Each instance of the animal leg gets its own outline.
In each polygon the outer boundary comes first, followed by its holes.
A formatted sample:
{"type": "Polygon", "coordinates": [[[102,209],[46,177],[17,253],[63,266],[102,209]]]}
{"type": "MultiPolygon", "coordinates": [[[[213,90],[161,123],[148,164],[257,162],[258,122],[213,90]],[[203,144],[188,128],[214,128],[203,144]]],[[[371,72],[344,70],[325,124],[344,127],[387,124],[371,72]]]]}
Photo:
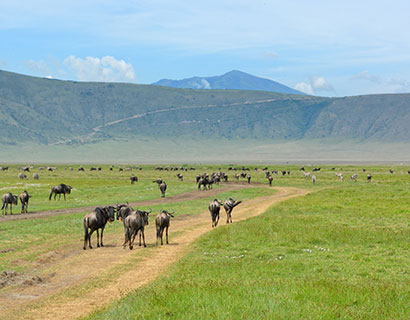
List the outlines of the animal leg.
{"type": "Polygon", "coordinates": [[[103,247],[103,236],[104,226],[101,231],[101,247],[103,247]]]}
{"type": "Polygon", "coordinates": [[[89,248],[92,249],[91,240],[92,233],[94,232],[94,229],[91,229],[88,237],[89,243],[89,248]]]}
{"type": "Polygon", "coordinates": [[[143,243],[145,248],[146,246],[145,239],[144,230],[141,230],[140,233],[140,237],[142,233],[143,243]]]}
{"type": "Polygon", "coordinates": [[[166,227],[166,244],[169,244],[168,239],[168,227],[166,227]]]}
{"type": "Polygon", "coordinates": [[[96,230],[97,234],[97,247],[100,247],[99,238],[99,229],[96,230]]]}
{"type": "Polygon", "coordinates": [[[135,231],[132,235],[132,239],[130,241],[129,247],[131,251],[133,248],[133,244],[136,236],[136,232],[135,231]]]}

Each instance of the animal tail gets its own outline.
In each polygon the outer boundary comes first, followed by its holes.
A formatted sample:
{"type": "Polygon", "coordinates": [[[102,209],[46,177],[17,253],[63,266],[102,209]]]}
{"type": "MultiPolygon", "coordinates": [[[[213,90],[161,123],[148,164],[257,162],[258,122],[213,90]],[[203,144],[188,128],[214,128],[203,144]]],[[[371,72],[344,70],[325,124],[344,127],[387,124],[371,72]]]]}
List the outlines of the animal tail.
{"type": "Polygon", "coordinates": [[[52,190],[49,196],[49,199],[50,201],[53,193],[52,190]]]}
{"type": "Polygon", "coordinates": [[[83,221],[84,230],[85,234],[84,239],[85,243],[87,241],[89,237],[88,228],[88,219],[86,216],[83,221]]]}
{"type": "Polygon", "coordinates": [[[159,228],[158,226],[157,228],[156,232],[157,230],[156,237],[159,238],[160,238],[161,230],[160,226],[159,228]]]}
{"type": "Polygon", "coordinates": [[[126,242],[131,242],[131,235],[130,228],[126,227],[126,242]]]}

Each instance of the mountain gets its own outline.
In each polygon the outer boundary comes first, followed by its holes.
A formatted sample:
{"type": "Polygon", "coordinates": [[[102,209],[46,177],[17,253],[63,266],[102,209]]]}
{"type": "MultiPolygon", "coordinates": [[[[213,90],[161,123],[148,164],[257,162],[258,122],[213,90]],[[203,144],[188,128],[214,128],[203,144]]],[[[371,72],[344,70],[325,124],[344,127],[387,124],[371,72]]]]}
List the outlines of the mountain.
{"type": "Polygon", "coordinates": [[[336,146],[349,142],[358,145],[369,144],[369,159],[381,159],[381,153],[393,158],[392,147],[397,143],[403,144],[399,149],[407,159],[409,155],[402,152],[410,149],[407,144],[410,139],[410,94],[387,94],[332,98],[285,94],[263,91],[227,90],[199,90],[119,83],[75,82],[32,77],[0,70],[0,146],[2,150],[0,160],[24,158],[27,154],[22,147],[29,147],[30,160],[36,153],[64,157],[64,161],[77,154],[82,160],[88,153],[90,159],[99,155],[98,159],[124,160],[126,153],[132,159],[164,159],[165,163],[173,153],[176,159],[193,157],[199,160],[232,159],[275,159],[280,155],[311,157],[318,155],[329,158],[337,156],[358,158],[351,150],[361,154],[365,148],[350,145],[336,150],[336,146]],[[284,144],[289,147],[272,148],[273,144],[284,144]],[[305,150],[309,146],[307,150],[295,155],[294,150],[305,150]],[[317,147],[324,152],[312,153],[317,147]],[[300,146],[293,148],[295,142],[300,146]]]}
{"type": "Polygon", "coordinates": [[[305,93],[298,91],[274,81],[268,79],[257,77],[247,73],[235,70],[234,70],[220,76],[206,77],[196,77],[180,80],[175,80],[163,79],[152,84],[154,85],[178,88],[205,89],[222,89],[245,90],[272,91],[271,92],[290,94],[296,94],[305,95],[305,93]]]}

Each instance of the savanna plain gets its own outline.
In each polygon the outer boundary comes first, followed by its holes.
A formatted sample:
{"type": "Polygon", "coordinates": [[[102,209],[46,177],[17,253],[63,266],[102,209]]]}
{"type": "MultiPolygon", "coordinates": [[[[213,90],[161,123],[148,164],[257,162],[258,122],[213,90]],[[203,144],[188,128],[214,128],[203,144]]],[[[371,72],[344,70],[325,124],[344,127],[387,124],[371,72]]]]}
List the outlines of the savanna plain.
{"type": "Polygon", "coordinates": [[[410,230],[409,226],[410,194],[410,168],[398,165],[321,165],[319,171],[312,172],[314,166],[303,166],[311,175],[307,179],[298,165],[162,165],[161,171],[152,165],[134,166],[101,166],[101,170],[90,171],[90,166],[60,165],[54,171],[42,170],[36,165],[27,173],[28,179],[18,179],[21,165],[9,165],[8,171],[0,171],[0,194],[11,192],[17,196],[25,189],[31,196],[27,213],[20,213],[21,205],[13,206],[13,215],[0,215],[0,319],[337,319],[410,319],[410,230]],[[84,233],[83,217],[97,206],[114,205],[127,202],[135,208],[152,211],[145,229],[147,248],[136,245],[133,250],[123,249],[124,229],[120,221],[109,222],[104,231],[104,247],[97,248],[95,232],[92,237],[93,249],[83,250],[84,233]],[[218,226],[212,229],[208,205],[212,199],[226,200],[231,197],[242,202],[232,212],[233,224],[226,224],[223,208],[218,226]],[[163,209],[174,212],[169,231],[169,244],[156,245],[155,216],[163,209]],[[197,190],[196,175],[221,171],[228,175],[228,182],[222,182],[208,190],[197,190]],[[65,199],[49,200],[50,188],[61,183],[74,187],[65,199]],[[163,199],[154,180],[161,177],[169,186],[163,199]],[[270,186],[264,168],[277,171],[270,186]],[[249,184],[246,178],[234,176],[243,172],[252,177],[249,184]],[[131,174],[138,176],[138,182],[130,184],[131,174]],[[343,172],[344,182],[336,176],[336,172],[343,172]],[[357,181],[349,181],[353,174],[359,175],[357,181]],[[39,174],[39,180],[33,179],[33,172],[39,174]],[[183,181],[177,178],[178,173],[183,174],[183,181]],[[316,184],[312,183],[312,174],[316,176],[316,184]]]}

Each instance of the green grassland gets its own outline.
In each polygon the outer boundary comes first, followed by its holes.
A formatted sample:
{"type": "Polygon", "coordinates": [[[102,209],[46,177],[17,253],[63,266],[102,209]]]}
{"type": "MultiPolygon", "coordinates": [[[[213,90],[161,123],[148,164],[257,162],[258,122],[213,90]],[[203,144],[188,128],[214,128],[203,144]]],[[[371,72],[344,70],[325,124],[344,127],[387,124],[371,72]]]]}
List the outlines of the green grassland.
{"type": "MultiPolygon", "coordinates": [[[[275,205],[260,216],[228,226],[222,224],[197,241],[189,254],[171,268],[166,274],[144,288],[137,290],[90,316],[89,319],[235,319],[239,318],[266,319],[336,319],[408,319],[410,315],[408,304],[410,297],[410,260],[409,239],[410,177],[405,166],[382,166],[326,165],[316,174],[318,182],[314,185],[299,170],[299,165],[268,165],[269,169],[290,170],[292,175],[274,175],[273,186],[289,186],[311,190],[310,194],[275,205]],[[336,178],[335,171],[344,171],[345,183],[336,178]],[[349,182],[349,176],[355,173],[359,175],[358,182],[349,182]],[[367,173],[373,174],[372,182],[366,182],[367,173]]],[[[0,187],[3,193],[9,190],[17,194],[26,188],[32,195],[30,210],[42,210],[99,205],[159,198],[160,192],[152,180],[160,176],[168,182],[170,195],[195,190],[194,178],[199,173],[216,171],[220,168],[229,174],[229,181],[235,181],[233,175],[241,171],[228,171],[228,165],[197,165],[195,171],[184,172],[184,182],[177,181],[176,172],[155,171],[153,166],[143,166],[143,171],[119,172],[117,165],[113,172],[105,165],[101,171],[89,172],[89,164],[84,172],[77,172],[78,164],[73,171],[63,169],[70,166],[59,165],[57,172],[31,170],[28,181],[17,180],[18,168],[15,164],[6,172],[0,171],[0,187]],[[73,193],[67,197],[67,201],[48,201],[49,187],[62,182],[74,185],[73,193]],[[129,177],[132,172],[141,179],[134,185],[130,184],[129,177]],[[40,181],[31,178],[32,172],[40,172],[40,181]]],[[[78,250],[82,250],[83,229],[82,218],[86,212],[82,212],[39,219],[0,222],[0,270],[14,270],[26,273],[40,264],[43,257],[50,251],[65,252],[78,244],[78,250]]],[[[244,165],[250,168],[253,188],[220,193],[217,197],[223,199],[232,196],[243,201],[273,193],[274,189],[266,188],[267,181],[261,169],[266,165],[244,165]]],[[[164,207],[175,211],[177,215],[191,215],[206,211],[211,197],[195,200],[151,206],[154,213],[164,207]]],[[[122,236],[122,224],[115,222],[106,227],[106,234],[122,236]]],[[[314,166],[305,166],[310,172],[314,166]]]]}
{"type": "MultiPolygon", "coordinates": [[[[273,207],[262,215],[233,225],[219,227],[198,240],[189,254],[172,268],[167,274],[145,288],[137,290],[87,319],[240,319],[408,319],[410,315],[410,274],[409,238],[410,178],[405,168],[397,168],[394,174],[387,173],[388,167],[368,167],[364,174],[359,167],[345,166],[344,172],[359,172],[359,182],[339,182],[329,168],[318,173],[318,182],[307,196],[287,201],[273,207]],[[373,181],[367,184],[365,177],[370,170],[373,175],[373,181]]],[[[296,175],[275,179],[276,184],[309,187],[302,177],[296,175]]]]}

